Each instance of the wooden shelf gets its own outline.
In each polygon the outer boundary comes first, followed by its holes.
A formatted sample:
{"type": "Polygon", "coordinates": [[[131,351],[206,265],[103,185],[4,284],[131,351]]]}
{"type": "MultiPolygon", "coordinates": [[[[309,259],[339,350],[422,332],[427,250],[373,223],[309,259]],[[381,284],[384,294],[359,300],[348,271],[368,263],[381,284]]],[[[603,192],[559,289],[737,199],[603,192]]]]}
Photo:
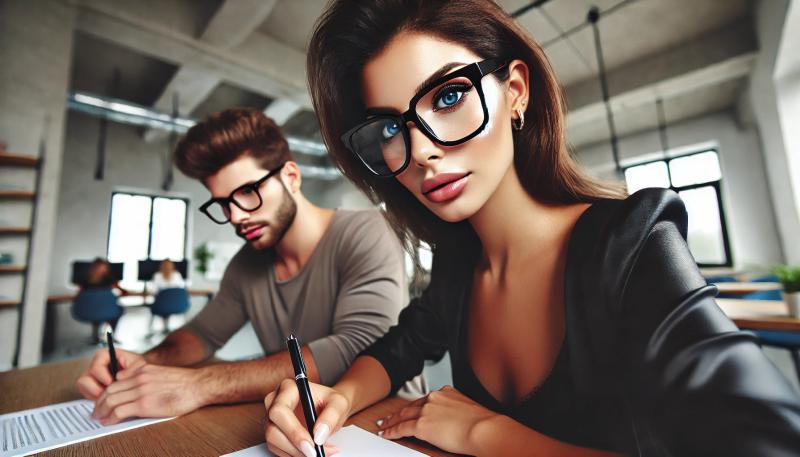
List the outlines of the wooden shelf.
{"type": "Polygon", "coordinates": [[[32,199],[35,197],[35,193],[30,191],[12,190],[6,190],[0,189],[0,198],[5,199],[32,199]]]}
{"type": "Polygon", "coordinates": [[[0,152],[0,165],[22,166],[27,167],[36,167],[40,163],[40,159],[36,157],[25,155],[14,154],[5,152],[0,152]]]}
{"type": "Polygon", "coordinates": [[[0,299],[0,308],[5,307],[15,307],[20,305],[21,304],[19,301],[13,300],[6,300],[0,299]]]}
{"type": "Polygon", "coordinates": [[[25,266],[17,265],[0,265],[0,273],[23,273],[27,270],[25,266]]]}
{"type": "Polygon", "coordinates": [[[27,227],[0,227],[0,235],[27,235],[31,233],[31,228],[27,227]]]}

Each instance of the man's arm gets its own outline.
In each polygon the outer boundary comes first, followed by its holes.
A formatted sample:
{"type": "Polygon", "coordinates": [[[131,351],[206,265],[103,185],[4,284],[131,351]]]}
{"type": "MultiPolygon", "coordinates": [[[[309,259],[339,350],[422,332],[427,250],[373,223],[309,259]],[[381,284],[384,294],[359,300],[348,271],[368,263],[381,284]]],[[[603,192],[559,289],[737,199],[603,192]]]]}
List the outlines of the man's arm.
{"type": "MultiPolygon", "coordinates": [[[[121,371],[118,375],[118,381],[108,386],[96,403],[93,417],[107,426],[131,417],[167,417],[185,414],[210,404],[242,402],[260,400],[277,387],[282,379],[295,377],[288,350],[255,360],[220,363],[198,368],[184,368],[161,366],[148,363],[135,369],[121,371]]],[[[313,382],[319,382],[319,374],[312,354],[308,347],[302,347],[308,377],[313,382]]]]}
{"type": "MultiPolygon", "coordinates": [[[[295,375],[288,351],[278,353],[254,360],[222,363],[211,365],[197,369],[201,372],[207,404],[228,403],[247,401],[261,401],[269,393],[276,389],[282,380],[288,378],[293,378],[295,375]]],[[[311,382],[319,382],[319,374],[312,354],[308,347],[301,347],[307,371],[307,376],[311,382]]]]}
{"type": "Polygon", "coordinates": [[[143,354],[144,359],[150,364],[174,366],[189,366],[199,363],[208,359],[211,355],[206,346],[198,336],[192,331],[188,329],[182,328],[170,333],[160,344],[143,354]]]}
{"type": "Polygon", "coordinates": [[[337,252],[338,287],[330,334],[307,344],[316,357],[321,384],[334,385],[355,359],[358,354],[387,332],[391,326],[397,322],[398,315],[406,303],[403,251],[396,237],[380,214],[373,211],[366,211],[356,215],[344,234],[337,252]]]}

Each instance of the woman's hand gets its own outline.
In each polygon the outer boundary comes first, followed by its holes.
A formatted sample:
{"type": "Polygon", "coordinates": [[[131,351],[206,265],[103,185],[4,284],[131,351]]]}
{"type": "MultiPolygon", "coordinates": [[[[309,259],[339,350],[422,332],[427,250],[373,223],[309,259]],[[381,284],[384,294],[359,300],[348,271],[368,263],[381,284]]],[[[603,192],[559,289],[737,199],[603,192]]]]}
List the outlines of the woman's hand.
{"type": "Polygon", "coordinates": [[[409,404],[398,412],[378,421],[379,435],[389,439],[397,439],[405,437],[415,437],[428,442],[448,452],[473,455],[476,451],[476,427],[500,415],[478,404],[452,387],[447,386],[409,404]]]}
{"type": "MultiPolygon", "coordinates": [[[[268,449],[279,457],[316,457],[313,443],[323,445],[329,437],[339,429],[349,417],[350,409],[350,402],[345,396],[330,388],[319,384],[309,383],[312,395],[318,415],[315,426],[313,439],[309,434],[305,424],[302,408],[300,404],[298,389],[293,379],[284,379],[277,390],[267,395],[264,401],[267,413],[265,424],[265,436],[268,449]]],[[[335,446],[325,445],[326,456],[331,456],[339,451],[335,446]]]]}

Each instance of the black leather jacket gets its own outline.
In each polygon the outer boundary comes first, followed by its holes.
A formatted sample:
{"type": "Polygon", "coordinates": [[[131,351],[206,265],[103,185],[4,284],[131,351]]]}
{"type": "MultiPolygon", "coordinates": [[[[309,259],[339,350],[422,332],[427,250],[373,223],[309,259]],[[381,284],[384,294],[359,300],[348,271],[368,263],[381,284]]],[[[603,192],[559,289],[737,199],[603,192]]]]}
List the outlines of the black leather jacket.
{"type": "Polygon", "coordinates": [[[475,264],[481,252],[478,245],[436,250],[430,287],[401,313],[398,325],[361,354],[373,356],[384,366],[391,380],[393,391],[422,371],[424,360],[439,359],[449,350],[455,387],[478,402],[554,438],[578,445],[621,452],[633,456],[800,456],[800,396],[761,351],[752,333],[739,331],[715,303],[716,288],[706,284],[685,244],[687,220],[684,204],[673,191],[646,188],[624,200],[603,200],[592,205],[579,219],[570,238],[565,280],[566,336],[552,373],[536,391],[518,405],[502,405],[486,392],[470,368],[466,348],[467,313],[475,264]]]}

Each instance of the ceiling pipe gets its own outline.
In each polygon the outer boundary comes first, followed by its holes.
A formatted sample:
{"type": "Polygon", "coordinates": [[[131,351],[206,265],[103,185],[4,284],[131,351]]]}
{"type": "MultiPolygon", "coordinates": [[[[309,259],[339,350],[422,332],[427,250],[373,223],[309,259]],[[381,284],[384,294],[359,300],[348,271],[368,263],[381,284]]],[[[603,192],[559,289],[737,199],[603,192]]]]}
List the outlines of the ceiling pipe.
{"type": "Polygon", "coordinates": [[[615,171],[618,178],[624,182],[625,178],[620,162],[619,146],[614,119],[614,115],[611,106],[606,70],[599,29],[597,24],[600,17],[600,11],[596,6],[592,6],[587,16],[587,20],[591,25],[593,32],[594,41],[599,73],[599,79],[601,87],[604,105],[605,105],[610,136],[610,140],[612,151],[612,155],[615,167],[615,171]]]}
{"type": "MultiPolygon", "coordinates": [[[[174,132],[182,134],[198,122],[192,118],[176,117],[139,105],[122,100],[81,91],[68,92],[67,103],[69,109],[103,119],[107,119],[115,122],[174,132]]],[[[323,157],[327,156],[327,150],[323,144],[314,141],[288,136],[287,141],[292,152],[318,157],[323,157]]],[[[341,173],[333,167],[329,167],[300,164],[301,172],[305,177],[314,179],[333,180],[341,178],[341,173]]]]}
{"type": "Polygon", "coordinates": [[[512,18],[516,19],[533,9],[538,8],[542,6],[550,0],[535,0],[530,3],[509,14],[512,18]]]}

